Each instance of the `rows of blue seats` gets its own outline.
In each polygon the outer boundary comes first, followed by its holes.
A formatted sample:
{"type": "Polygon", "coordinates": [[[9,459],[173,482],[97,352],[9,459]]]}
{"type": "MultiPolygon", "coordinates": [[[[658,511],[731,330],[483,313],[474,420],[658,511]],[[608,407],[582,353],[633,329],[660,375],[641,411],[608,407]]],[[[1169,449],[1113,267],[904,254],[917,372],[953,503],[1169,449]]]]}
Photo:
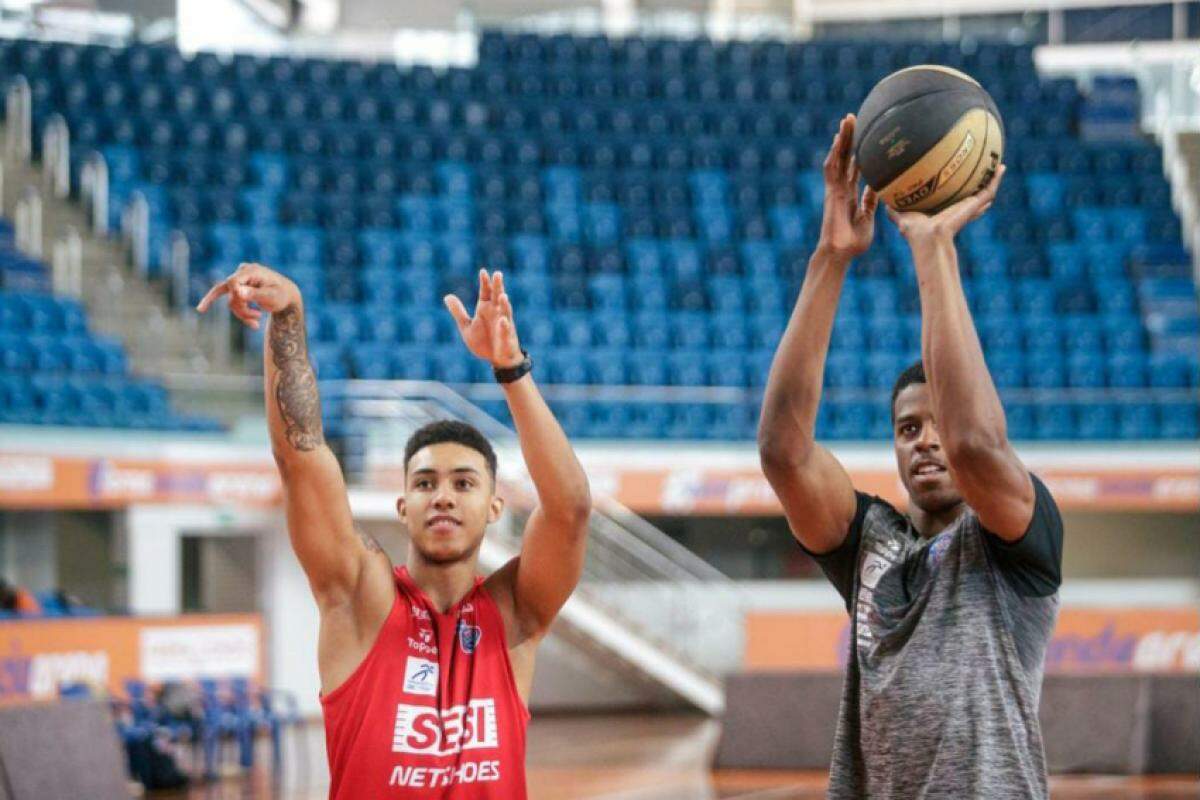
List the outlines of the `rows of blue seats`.
{"type": "MultiPolygon", "coordinates": [[[[583,438],[666,438],[684,440],[733,440],[754,438],[759,404],[752,402],[733,404],[666,404],[650,402],[570,401],[551,403],[569,436],[583,438]]],[[[1200,436],[1200,421],[1194,401],[1157,403],[1092,403],[1076,406],[1058,403],[1007,402],[1006,406],[1009,436],[1022,441],[1097,440],[1194,439],[1200,436]]],[[[821,440],[863,440],[892,438],[891,419],[886,403],[824,401],[815,431],[821,440]]],[[[505,421],[508,413],[502,402],[484,402],[486,410],[505,421]]]]}
{"type": "MultiPolygon", "coordinates": [[[[559,35],[551,37],[490,31],[484,33],[478,51],[479,63],[491,71],[509,66],[527,69],[549,65],[562,72],[587,67],[612,72],[624,69],[641,74],[660,72],[717,73],[735,70],[756,74],[834,69],[843,77],[879,70],[890,70],[918,63],[932,62],[1036,79],[1032,47],[986,42],[957,43],[813,40],[804,42],[760,41],[715,41],[698,38],[685,39],[559,35]]],[[[48,71],[89,75],[112,75],[133,79],[157,74],[180,80],[192,79],[211,85],[294,85],[326,88],[359,87],[388,90],[404,89],[420,93],[441,93],[458,85],[471,71],[416,68],[408,77],[392,63],[241,54],[225,57],[203,52],[188,58],[172,47],[137,45],[115,48],[98,45],[81,45],[65,48],[35,40],[8,40],[0,50],[0,65],[18,71],[48,71]]]]}
{"type": "Polygon", "coordinates": [[[166,390],[157,383],[128,375],[126,355],[119,342],[89,332],[85,312],[77,301],[44,294],[0,291],[0,423],[131,428],[153,430],[180,430],[207,431],[220,429],[212,419],[177,415],[171,409],[166,390]]]}
{"type": "MultiPolygon", "coordinates": [[[[773,202],[761,203],[760,196],[737,204],[723,200],[676,203],[668,195],[663,203],[650,200],[650,190],[634,187],[627,195],[611,199],[484,197],[429,197],[418,194],[379,194],[352,188],[333,190],[316,188],[283,190],[178,188],[166,192],[159,184],[134,182],[117,190],[140,191],[151,204],[151,212],[180,226],[245,224],[327,228],[332,232],[372,229],[402,231],[428,238],[437,234],[478,232],[484,236],[537,235],[598,245],[613,244],[625,237],[696,238],[712,242],[775,240],[783,244],[807,241],[817,222],[816,208],[801,201],[798,192],[777,185],[773,202]]],[[[992,224],[980,229],[1000,242],[1050,244],[1076,240],[1098,242],[1179,242],[1180,228],[1160,178],[1141,182],[1125,180],[1121,185],[1107,179],[1079,184],[1080,190],[1069,197],[1066,190],[1038,192],[1033,215],[1006,199],[992,224]]],[[[817,174],[804,173],[805,181],[817,174]]]]}
{"type": "MultiPolygon", "coordinates": [[[[774,349],[763,348],[707,347],[697,350],[609,347],[543,347],[538,350],[539,378],[549,384],[661,386],[701,387],[705,386],[760,387],[765,383],[774,349]]],[[[1028,354],[1017,351],[992,351],[987,358],[993,380],[1000,389],[1054,389],[1062,387],[1081,389],[1134,389],[1146,387],[1180,390],[1200,386],[1195,360],[1178,353],[1146,354],[1140,351],[1106,354],[1094,351],[1068,353],[1047,349],[1028,354]]],[[[321,378],[436,380],[453,384],[483,383],[491,375],[485,365],[462,360],[461,344],[422,345],[369,343],[350,346],[327,342],[312,343],[310,352],[321,378]]],[[[826,385],[849,389],[889,387],[895,378],[896,365],[914,362],[920,351],[885,349],[866,352],[839,347],[830,351],[825,377],[826,385]]]]}
{"type": "MultiPolygon", "coordinates": [[[[799,45],[549,38],[488,34],[481,44],[479,69],[444,72],[320,61],[184,58],[163,49],[58,51],[21,42],[0,49],[0,63],[33,76],[36,113],[64,110],[78,142],[103,146],[113,177],[114,216],[132,191],[141,191],[151,205],[156,252],[170,226],[182,227],[191,246],[197,289],[238,261],[254,258],[286,268],[308,296],[316,359],[324,376],[437,377],[452,382],[487,379],[460,354],[436,304],[442,292],[471,296],[477,266],[507,269],[525,337],[543,353],[544,377],[555,382],[757,386],[803,271],[819,222],[825,128],[881,74],[914,58],[964,66],[993,91],[1007,117],[1007,160],[1022,178],[1007,184],[991,215],[966,231],[960,248],[969,297],[998,383],[1006,387],[1196,386],[1196,359],[1185,352],[1195,318],[1155,299],[1154,280],[1181,278],[1186,261],[1156,147],[1142,143],[1087,147],[1071,137],[1078,94],[1073,82],[1037,80],[1028,48],[825,43],[799,45]],[[158,80],[130,82],[129,64],[146,66],[158,80]],[[579,352],[581,347],[625,349],[611,360],[579,352]],[[72,66],[98,64],[85,81],[72,66]],[[695,356],[706,348],[725,358],[695,356]]],[[[832,381],[873,387],[867,364],[915,354],[917,303],[908,248],[888,231],[855,267],[867,281],[847,289],[833,343],[834,355],[858,354],[832,381]]]]}

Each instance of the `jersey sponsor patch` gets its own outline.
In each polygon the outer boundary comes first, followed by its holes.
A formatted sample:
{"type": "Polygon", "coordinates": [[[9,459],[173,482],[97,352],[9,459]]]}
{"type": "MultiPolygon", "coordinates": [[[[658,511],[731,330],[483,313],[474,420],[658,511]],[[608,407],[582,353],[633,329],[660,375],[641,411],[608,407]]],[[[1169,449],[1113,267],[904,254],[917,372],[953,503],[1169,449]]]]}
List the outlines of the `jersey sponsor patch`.
{"type": "Polygon", "coordinates": [[[467,705],[454,706],[440,711],[434,707],[403,704],[397,706],[392,750],[397,752],[436,756],[453,755],[464,751],[499,747],[498,723],[494,698],[471,700],[467,705]]]}
{"type": "Polygon", "coordinates": [[[438,686],[439,664],[435,662],[410,655],[406,661],[404,687],[404,691],[410,694],[432,696],[436,695],[438,686]]]}

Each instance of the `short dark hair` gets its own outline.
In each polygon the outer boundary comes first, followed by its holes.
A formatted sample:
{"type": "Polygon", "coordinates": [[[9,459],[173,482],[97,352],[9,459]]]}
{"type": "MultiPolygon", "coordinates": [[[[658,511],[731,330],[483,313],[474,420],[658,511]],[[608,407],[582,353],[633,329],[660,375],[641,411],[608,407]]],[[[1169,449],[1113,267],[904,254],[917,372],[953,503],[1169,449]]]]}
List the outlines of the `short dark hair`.
{"type": "Polygon", "coordinates": [[[412,458],[419,450],[432,445],[448,442],[457,443],[477,451],[485,458],[490,474],[494,480],[497,470],[497,457],[491,443],[478,429],[468,423],[456,420],[439,420],[424,425],[413,433],[406,443],[404,455],[404,468],[406,472],[412,458]]]}
{"type": "Polygon", "coordinates": [[[895,383],[891,396],[891,414],[893,422],[895,421],[895,403],[898,396],[904,389],[913,384],[922,383],[928,383],[922,361],[919,360],[908,367],[900,374],[895,383]]]}

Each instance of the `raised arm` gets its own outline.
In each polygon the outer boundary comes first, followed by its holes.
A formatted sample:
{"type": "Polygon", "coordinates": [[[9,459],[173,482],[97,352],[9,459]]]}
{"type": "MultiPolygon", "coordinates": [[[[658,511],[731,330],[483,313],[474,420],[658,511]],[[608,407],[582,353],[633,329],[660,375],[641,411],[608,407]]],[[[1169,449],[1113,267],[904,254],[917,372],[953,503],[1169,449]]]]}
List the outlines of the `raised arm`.
{"type": "Polygon", "coordinates": [[[917,213],[888,213],[911,245],[918,279],[922,314],[922,357],[931,392],[938,435],[951,473],[967,504],[975,511],[984,527],[1006,541],[1016,541],[1025,533],[1033,514],[1035,496],[1031,478],[1010,444],[1002,404],[988,370],[963,289],[954,238],[963,227],[986,212],[993,201],[1003,175],[1003,165],[985,189],[931,217],[917,213]]]}
{"type": "Polygon", "coordinates": [[[794,537],[814,554],[832,552],[844,541],[856,512],[856,497],[848,474],[830,452],[815,441],[815,424],[819,407],[826,357],[842,287],[852,259],[869,248],[873,235],[877,196],[868,188],[858,197],[859,172],[850,155],[855,119],[849,114],[840,124],[824,166],[825,201],[820,239],[808,266],[798,300],[772,364],[764,398],[758,434],[758,443],[762,468],[782,504],[794,537]]]}
{"type": "MultiPolygon", "coordinates": [[[[583,567],[591,503],[588,481],[560,425],[546,404],[530,373],[516,380],[502,384],[539,503],[526,523],[520,555],[489,578],[489,589],[497,596],[506,618],[509,648],[542,636],[577,584],[583,567]]],[[[524,361],[515,326],[512,307],[499,271],[491,276],[481,270],[479,299],[473,318],[455,295],[444,300],[471,352],[501,370],[517,366],[524,361]]]]}
{"type": "Polygon", "coordinates": [[[316,377],[308,361],[303,300],[295,284],[277,272],[256,264],[243,264],[228,278],[212,288],[197,308],[204,313],[219,296],[228,295],[231,312],[248,326],[258,330],[264,312],[271,314],[264,346],[264,392],[272,449],[283,483],[288,530],[292,544],[320,607],[345,604],[373,591],[387,602],[390,595],[390,562],[374,541],[355,532],[341,468],[324,439],[316,377]]]}

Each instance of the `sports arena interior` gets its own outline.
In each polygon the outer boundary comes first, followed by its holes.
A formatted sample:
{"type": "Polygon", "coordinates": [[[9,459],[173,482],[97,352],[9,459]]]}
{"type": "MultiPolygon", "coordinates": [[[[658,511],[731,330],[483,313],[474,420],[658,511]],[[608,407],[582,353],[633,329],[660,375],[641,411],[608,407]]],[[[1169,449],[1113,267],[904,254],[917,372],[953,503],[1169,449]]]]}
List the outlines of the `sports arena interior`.
{"type": "MultiPolygon", "coordinates": [[[[829,139],[880,78],[905,67],[938,63],[968,73],[992,95],[1003,117],[1006,177],[992,208],[957,238],[963,285],[1017,453],[1053,492],[1064,516],[1062,608],[1047,657],[1041,715],[1054,797],[1173,798],[1200,794],[1200,1],[1072,0],[454,0],[425,4],[362,0],[8,0],[0,3],[0,81],[5,92],[0,200],[0,724],[0,797],[325,798],[328,786],[316,664],[317,608],[289,544],[263,404],[263,332],[194,305],[243,261],[273,266],[301,287],[326,436],[345,470],[355,522],[403,564],[407,537],[396,515],[407,435],[432,418],[465,419],[495,442],[508,513],[487,533],[479,568],[491,572],[514,555],[534,499],[501,387],[463,345],[442,296],[476,297],[479,269],[502,270],[535,377],[586,468],[595,505],[582,583],[542,646],[532,695],[528,771],[531,798],[823,798],[846,643],[846,607],[793,537],[760,467],[756,436],[766,378],[820,231],[829,139]]],[[[900,505],[890,394],[898,373],[921,356],[920,302],[910,247],[881,212],[872,247],[852,265],[834,323],[817,431],[860,489],[900,505]]]]}

